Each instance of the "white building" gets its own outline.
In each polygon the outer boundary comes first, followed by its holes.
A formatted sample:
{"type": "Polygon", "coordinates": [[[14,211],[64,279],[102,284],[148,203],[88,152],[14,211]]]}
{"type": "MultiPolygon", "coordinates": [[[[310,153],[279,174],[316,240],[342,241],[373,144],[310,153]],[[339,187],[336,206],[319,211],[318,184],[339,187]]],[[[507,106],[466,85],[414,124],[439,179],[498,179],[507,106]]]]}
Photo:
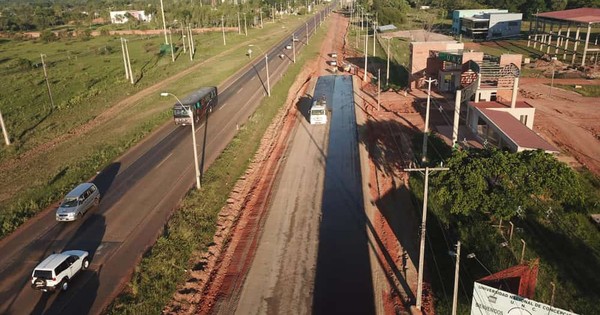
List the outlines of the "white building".
{"type": "Polygon", "coordinates": [[[116,24],[123,24],[128,22],[128,15],[136,19],[141,22],[147,22],[152,20],[152,15],[146,15],[144,11],[128,10],[123,11],[111,11],[110,14],[111,23],[116,24]]]}

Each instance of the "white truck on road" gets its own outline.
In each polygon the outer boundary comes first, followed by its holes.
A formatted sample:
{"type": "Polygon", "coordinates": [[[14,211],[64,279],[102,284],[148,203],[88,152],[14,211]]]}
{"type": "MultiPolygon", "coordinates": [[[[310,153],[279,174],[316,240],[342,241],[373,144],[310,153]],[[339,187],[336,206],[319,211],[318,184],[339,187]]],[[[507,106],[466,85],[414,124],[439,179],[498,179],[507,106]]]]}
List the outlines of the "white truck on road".
{"type": "Polygon", "coordinates": [[[310,123],[313,124],[326,124],[327,122],[327,114],[326,99],[323,97],[318,100],[314,100],[310,109],[310,123]]]}

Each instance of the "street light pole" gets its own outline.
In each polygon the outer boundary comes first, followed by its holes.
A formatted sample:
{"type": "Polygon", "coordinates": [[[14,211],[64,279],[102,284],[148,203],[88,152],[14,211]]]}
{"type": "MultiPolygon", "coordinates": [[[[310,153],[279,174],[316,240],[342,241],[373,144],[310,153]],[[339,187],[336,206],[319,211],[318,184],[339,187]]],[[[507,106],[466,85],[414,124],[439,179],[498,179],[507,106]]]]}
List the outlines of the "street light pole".
{"type": "MultiPolygon", "coordinates": [[[[269,74],[268,61],[268,55],[265,51],[265,65],[266,71],[267,89],[267,94],[270,98],[271,95],[270,82],[269,74]]],[[[253,44],[250,44],[249,47],[257,47],[262,51],[264,52],[261,47],[253,44]]],[[[251,54],[251,50],[250,48],[248,52],[250,56],[251,54]]]]}
{"type": "Polygon", "coordinates": [[[424,168],[414,168],[404,169],[404,171],[425,171],[425,178],[424,195],[423,202],[422,219],[420,241],[419,267],[418,270],[418,282],[417,295],[416,308],[421,311],[422,297],[423,275],[425,246],[426,230],[427,209],[428,191],[428,179],[430,171],[445,171],[450,169],[448,168],[439,167],[437,168],[432,168],[426,167],[424,168]]]}
{"type": "Polygon", "coordinates": [[[437,80],[430,77],[426,82],[428,83],[428,93],[427,100],[425,122],[424,130],[423,143],[423,149],[422,162],[426,162],[427,158],[427,140],[429,129],[428,130],[429,118],[430,101],[431,91],[431,83],[436,82],[437,82],[437,80]]]}
{"type": "Polygon", "coordinates": [[[269,75],[268,60],[268,55],[269,54],[265,53],[265,65],[266,69],[267,85],[267,93],[269,97],[271,96],[270,81],[269,75]]]}
{"type": "MultiPolygon", "coordinates": [[[[191,120],[192,135],[193,145],[194,160],[195,164],[196,182],[196,186],[197,190],[201,190],[200,173],[198,159],[197,147],[195,133],[195,127],[194,116],[191,109],[191,106],[187,106],[189,107],[186,109],[187,113],[191,120]]],[[[168,92],[164,92],[159,95],[164,97],[169,95],[173,96],[184,109],[186,108],[179,99],[176,95],[168,92]]]]}
{"type": "Polygon", "coordinates": [[[367,80],[367,62],[368,38],[368,31],[366,35],[365,33],[365,45],[364,60],[365,58],[364,71],[363,82],[366,82],[367,80]]]}

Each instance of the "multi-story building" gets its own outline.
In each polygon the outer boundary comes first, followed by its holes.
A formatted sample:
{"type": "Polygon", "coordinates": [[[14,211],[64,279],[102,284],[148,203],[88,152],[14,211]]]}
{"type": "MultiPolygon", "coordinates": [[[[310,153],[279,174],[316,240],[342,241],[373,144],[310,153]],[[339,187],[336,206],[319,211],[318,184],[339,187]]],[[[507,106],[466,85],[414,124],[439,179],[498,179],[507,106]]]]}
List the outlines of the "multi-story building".
{"type": "Polygon", "coordinates": [[[522,13],[510,13],[506,10],[494,9],[487,9],[483,10],[454,10],[453,15],[452,30],[454,34],[462,34],[474,39],[489,40],[500,38],[516,37],[520,35],[522,17],[522,13]]]}

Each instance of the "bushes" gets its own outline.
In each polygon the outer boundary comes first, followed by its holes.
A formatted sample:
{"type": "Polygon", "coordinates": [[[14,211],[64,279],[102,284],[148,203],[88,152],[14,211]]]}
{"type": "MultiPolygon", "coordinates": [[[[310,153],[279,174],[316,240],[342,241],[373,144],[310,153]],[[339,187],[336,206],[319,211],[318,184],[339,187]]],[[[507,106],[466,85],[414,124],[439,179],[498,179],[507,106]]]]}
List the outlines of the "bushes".
{"type": "Polygon", "coordinates": [[[45,30],[40,33],[40,40],[41,40],[46,43],[53,42],[58,40],[58,36],[53,32],[49,30],[45,30]]]}

